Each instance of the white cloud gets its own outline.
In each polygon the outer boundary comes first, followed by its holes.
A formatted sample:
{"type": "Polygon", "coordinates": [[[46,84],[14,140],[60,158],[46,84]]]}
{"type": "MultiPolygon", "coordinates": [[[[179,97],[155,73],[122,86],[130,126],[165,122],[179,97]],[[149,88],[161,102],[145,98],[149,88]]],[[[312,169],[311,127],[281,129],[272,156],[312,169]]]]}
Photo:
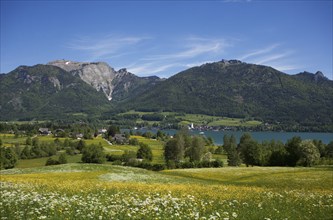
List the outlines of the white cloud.
{"type": "Polygon", "coordinates": [[[277,48],[280,44],[275,44],[271,45],[262,49],[258,49],[254,51],[244,55],[238,59],[243,60],[250,58],[250,57],[254,57],[258,55],[265,54],[270,52],[277,48]]]}
{"type": "Polygon", "coordinates": [[[301,65],[297,64],[295,60],[292,56],[295,52],[289,49],[284,49],[282,44],[278,43],[277,43],[269,45],[263,48],[257,49],[243,55],[239,58],[240,60],[252,63],[265,65],[270,66],[280,71],[285,71],[296,70],[302,68],[301,65]]]}
{"type": "Polygon", "coordinates": [[[190,37],[191,38],[184,39],[182,43],[183,47],[177,51],[172,52],[165,54],[158,54],[146,57],[142,60],[155,60],[176,59],[185,59],[194,58],[201,55],[206,54],[217,53],[221,53],[226,47],[231,46],[223,39],[206,39],[202,38],[190,37]]]}
{"type": "Polygon", "coordinates": [[[145,37],[122,36],[108,35],[108,36],[96,38],[82,37],[71,42],[68,46],[71,49],[82,51],[87,53],[93,60],[107,58],[112,55],[117,56],[124,53],[124,49],[137,44],[149,38],[145,37]]]}
{"type": "Polygon", "coordinates": [[[259,64],[268,64],[272,61],[281,60],[279,59],[284,58],[292,54],[290,53],[292,52],[282,52],[284,53],[274,54],[270,54],[266,56],[260,58],[254,63],[259,64]]]}
{"type": "Polygon", "coordinates": [[[118,66],[126,67],[131,72],[138,75],[157,75],[174,74],[181,70],[208,62],[207,60],[220,60],[227,47],[232,46],[228,41],[222,38],[204,38],[196,36],[192,36],[183,38],[165,39],[160,39],[148,37],[122,36],[109,35],[104,37],[82,37],[71,42],[68,47],[74,50],[80,51],[89,58],[86,59],[90,61],[102,60],[110,63],[113,67],[118,66]]]}
{"type": "Polygon", "coordinates": [[[146,63],[144,64],[139,64],[133,65],[133,66],[128,68],[128,71],[135,74],[139,74],[142,76],[149,76],[158,73],[162,72],[169,69],[173,67],[179,66],[180,65],[176,63],[172,64],[164,64],[166,65],[155,63],[146,63]]]}
{"type": "Polygon", "coordinates": [[[127,65],[128,70],[134,74],[145,75],[150,75],[155,74],[159,75],[164,74],[169,71],[169,74],[173,74],[184,69],[184,67],[187,68],[199,65],[209,62],[214,62],[212,61],[207,61],[207,58],[211,58],[216,61],[215,57],[220,57],[227,47],[232,46],[224,39],[214,39],[195,37],[191,36],[183,39],[178,39],[176,43],[171,40],[162,43],[160,47],[154,48],[154,50],[147,54],[141,54],[142,58],[137,61],[133,64],[127,65]],[[167,53],[161,53],[164,51],[170,51],[167,53]]]}

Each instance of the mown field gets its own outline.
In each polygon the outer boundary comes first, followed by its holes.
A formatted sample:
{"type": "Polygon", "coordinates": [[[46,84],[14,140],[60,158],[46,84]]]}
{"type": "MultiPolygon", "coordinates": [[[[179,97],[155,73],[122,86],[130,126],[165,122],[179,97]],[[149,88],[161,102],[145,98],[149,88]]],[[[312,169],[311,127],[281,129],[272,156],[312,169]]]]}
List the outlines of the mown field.
{"type": "Polygon", "coordinates": [[[155,172],[135,168],[109,165],[81,164],[69,164],[36,168],[14,169],[1,171],[0,219],[303,219],[332,219],[333,213],[333,167],[306,168],[252,167],[230,168],[232,167],[217,168],[170,170],[155,172]]]}

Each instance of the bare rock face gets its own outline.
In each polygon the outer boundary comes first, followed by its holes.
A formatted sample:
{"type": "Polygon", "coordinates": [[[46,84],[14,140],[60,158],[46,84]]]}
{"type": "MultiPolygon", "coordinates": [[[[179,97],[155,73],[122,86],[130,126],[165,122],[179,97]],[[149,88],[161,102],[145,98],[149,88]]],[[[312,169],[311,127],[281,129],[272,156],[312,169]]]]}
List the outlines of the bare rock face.
{"type": "Polygon", "coordinates": [[[59,67],[73,74],[73,75],[77,75],[84,81],[88,84],[92,86],[98,91],[103,91],[110,102],[112,99],[112,94],[114,89],[113,80],[120,74],[104,62],[77,62],[65,60],[57,60],[48,63],[48,65],[51,65],[59,67]]]}

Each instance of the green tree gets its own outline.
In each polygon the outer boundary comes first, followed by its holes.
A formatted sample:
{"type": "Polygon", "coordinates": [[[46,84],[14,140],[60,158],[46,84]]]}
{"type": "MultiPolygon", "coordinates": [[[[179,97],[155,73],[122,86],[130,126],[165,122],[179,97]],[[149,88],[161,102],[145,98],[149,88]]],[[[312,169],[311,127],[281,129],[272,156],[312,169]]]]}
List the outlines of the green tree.
{"type": "Polygon", "coordinates": [[[32,141],[31,137],[27,137],[25,143],[27,144],[25,145],[30,145],[31,146],[32,145],[32,141]]]}
{"type": "Polygon", "coordinates": [[[39,139],[40,138],[36,137],[32,139],[32,146],[35,146],[36,147],[40,145],[39,139]]]}
{"type": "Polygon", "coordinates": [[[189,157],[191,162],[197,161],[201,161],[202,158],[206,150],[205,146],[205,142],[204,142],[203,138],[199,137],[200,136],[196,136],[192,138],[192,146],[189,148],[188,153],[189,157]]]}
{"type": "Polygon", "coordinates": [[[82,162],[87,163],[100,163],[98,164],[104,163],[106,159],[103,148],[101,144],[97,145],[93,144],[91,145],[87,145],[82,151],[82,162]]]}
{"type": "Polygon", "coordinates": [[[230,166],[239,166],[241,163],[240,153],[238,152],[237,147],[236,139],[234,135],[231,135],[228,141],[229,146],[227,147],[228,151],[227,150],[228,164],[230,166]]]}
{"type": "Polygon", "coordinates": [[[296,165],[300,158],[300,145],[302,141],[300,137],[296,136],[289,140],[288,140],[285,146],[287,152],[286,161],[286,165],[291,166],[296,166],[296,165]]]}
{"type": "Polygon", "coordinates": [[[139,144],[140,147],[137,152],[137,158],[143,159],[145,160],[152,161],[153,156],[151,148],[146,144],[142,143],[139,144]]]}
{"type": "Polygon", "coordinates": [[[110,137],[110,136],[112,137],[116,136],[114,135],[120,133],[120,131],[119,127],[112,125],[108,128],[107,132],[107,136],[110,137]]]}
{"type": "Polygon", "coordinates": [[[136,159],[136,153],[135,151],[125,150],[125,151],[122,156],[122,158],[121,156],[123,162],[127,162],[133,159],[136,159]]]}
{"type": "Polygon", "coordinates": [[[305,140],[303,141],[302,141],[299,148],[300,158],[298,162],[298,164],[302,165],[303,166],[312,166],[318,163],[318,162],[320,158],[320,153],[318,149],[311,140],[305,140]]]}
{"type": "Polygon", "coordinates": [[[156,134],[157,139],[162,139],[162,141],[165,137],[165,133],[160,130],[158,130],[156,134]]]}
{"type": "Polygon", "coordinates": [[[261,149],[261,145],[260,145],[253,139],[249,133],[246,133],[242,135],[240,139],[239,147],[241,154],[242,159],[246,166],[252,165],[260,165],[261,149]]]}
{"type": "Polygon", "coordinates": [[[24,147],[21,153],[20,158],[23,159],[27,159],[31,158],[31,151],[29,146],[28,145],[24,147]]]}
{"type": "Polygon", "coordinates": [[[325,157],[326,155],[326,145],[320,140],[313,140],[313,144],[317,147],[320,153],[321,158],[322,157],[325,157]]]}
{"type": "Polygon", "coordinates": [[[139,142],[137,138],[132,138],[130,139],[129,140],[129,144],[135,146],[139,145],[139,142]]]}
{"type": "Polygon", "coordinates": [[[67,162],[67,158],[65,153],[61,153],[59,156],[59,159],[58,160],[59,164],[66,164],[67,162]]]}
{"type": "Polygon", "coordinates": [[[327,157],[332,158],[333,158],[333,141],[331,141],[327,146],[326,144],[325,152],[327,153],[325,153],[327,157]]]}
{"type": "Polygon", "coordinates": [[[85,141],[83,140],[79,140],[78,144],[77,142],[77,148],[76,146],[77,150],[79,150],[81,153],[83,149],[86,145],[85,141]]]}
{"type": "Polygon", "coordinates": [[[39,143],[38,145],[32,146],[30,150],[30,154],[32,158],[38,158],[44,156],[40,146],[39,147],[39,143]]]}
{"type": "Polygon", "coordinates": [[[176,139],[172,139],[167,142],[166,143],[164,147],[164,157],[167,163],[170,161],[178,161],[177,157],[178,158],[179,158],[177,154],[176,155],[177,149],[176,150],[177,146],[177,141],[176,139]]]}
{"type": "Polygon", "coordinates": [[[11,147],[0,147],[0,169],[7,169],[14,168],[18,160],[18,158],[13,148],[11,147]]]}
{"type": "Polygon", "coordinates": [[[284,166],[286,165],[286,161],[287,153],[285,146],[281,141],[277,141],[272,140],[269,144],[271,152],[268,164],[270,166],[284,166]]]}

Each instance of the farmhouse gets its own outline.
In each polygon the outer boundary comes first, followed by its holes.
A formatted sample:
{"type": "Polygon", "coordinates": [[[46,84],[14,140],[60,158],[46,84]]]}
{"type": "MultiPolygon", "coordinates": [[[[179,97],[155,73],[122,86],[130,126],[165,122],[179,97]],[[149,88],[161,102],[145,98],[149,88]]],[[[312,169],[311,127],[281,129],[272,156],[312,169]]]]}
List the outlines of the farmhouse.
{"type": "Polygon", "coordinates": [[[47,128],[39,128],[39,130],[38,130],[41,135],[49,135],[53,133],[47,128]]]}

